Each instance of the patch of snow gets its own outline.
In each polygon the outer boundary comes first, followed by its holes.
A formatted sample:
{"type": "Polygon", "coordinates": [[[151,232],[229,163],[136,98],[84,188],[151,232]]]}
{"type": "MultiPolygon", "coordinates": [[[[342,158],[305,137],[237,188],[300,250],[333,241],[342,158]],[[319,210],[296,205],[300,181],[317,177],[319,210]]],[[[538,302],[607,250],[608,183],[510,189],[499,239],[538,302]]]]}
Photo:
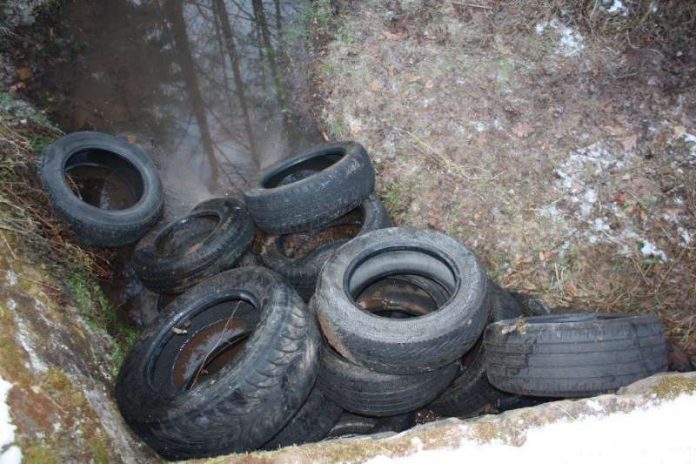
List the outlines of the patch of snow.
{"type": "Polygon", "coordinates": [[[13,385],[0,377],[0,464],[19,464],[22,459],[22,453],[19,447],[13,444],[15,437],[15,432],[16,428],[12,423],[8,398],[9,392],[13,385]]]}
{"type": "Polygon", "coordinates": [[[696,159],[696,136],[689,133],[685,133],[683,136],[683,140],[688,144],[690,145],[690,155],[691,157],[696,159]]]}
{"type": "Polygon", "coordinates": [[[498,441],[482,443],[472,439],[464,439],[453,448],[422,451],[412,455],[397,457],[378,456],[370,460],[369,464],[427,464],[435,462],[439,464],[469,462],[513,462],[517,464],[542,464],[602,462],[630,462],[634,464],[675,463],[696,463],[696,443],[693,439],[693,429],[684,421],[684,417],[693,417],[696,412],[696,395],[682,395],[671,401],[665,401],[647,408],[634,410],[626,413],[619,412],[603,416],[585,416],[572,421],[561,421],[527,430],[526,437],[520,446],[514,446],[498,441]]]}
{"type": "Polygon", "coordinates": [[[556,52],[563,56],[568,57],[575,55],[585,48],[584,39],[579,32],[558,20],[555,18],[550,21],[539,23],[535,25],[535,30],[537,34],[543,34],[547,29],[551,29],[557,31],[560,37],[556,47],[556,52]]]}
{"type": "Polygon", "coordinates": [[[16,301],[10,298],[10,299],[7,300],[7,305],[10,310],[13,311],[17,308],[17,304],[16,301]]]}
{"type": "Polygon", "coordinates": [[[18,283],[18,278],[16,274],[12,270],[8,270],[6,274],[6,281],[9,286],[14,286],[18,283]]]}
{"type": "Polygon", "coordinates": [[[603,8],[607,13],[614,14],[620,14],[626,17],[629,13],[629,8],[620,0],[610,0],[611,2],[610,4],[609,1],[604,2],[603,8]]]}
{"type": "Polygon", "coordinates": [[[691,244],[693,237],[692,233],[680,225],[677,230],[683,242],[687,245],[691,244]]]}
{"type": "Polygon", "coordinates": [[[656,257],[660,259],[664,262],[668,261],[666,253],[659,249],[650,241],[644,240],[642,246],[640,250],[643,256],[650,257],[656,257]]]}
{"type": "Polygon", "coordinates": [[[48,367],[32,346],[31,337],[25,323],[20,319],[17,325],[17,338],[23,349],[28,353],[31,368],[36,372],[44,372],[48,370],[48,367]]]}

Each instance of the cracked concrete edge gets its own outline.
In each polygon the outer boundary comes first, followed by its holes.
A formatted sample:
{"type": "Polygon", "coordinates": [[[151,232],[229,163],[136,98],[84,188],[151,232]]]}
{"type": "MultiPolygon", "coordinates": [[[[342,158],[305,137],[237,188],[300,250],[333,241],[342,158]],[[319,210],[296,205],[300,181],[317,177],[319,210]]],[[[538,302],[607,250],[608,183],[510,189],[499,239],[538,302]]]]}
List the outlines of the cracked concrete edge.
{"type": "Polygon", "coordinates": [[[346,462],[357,463],[364,462],[379,455],[386,456],[405,456],[426,450],[457,447],[461,442],[470,441],[481,443],[497,442],[517,446],[524,444],[528,431],[551,423],[571,421],[587,417],[604,416],[652,407],[665,401],[670,401],[683,394],[696,394],[696,372],[688,373],[666,373],[647,378],[623,388],[616,393],[578,400],[561,400],[499,414],[464,420],[451,418],[421,425],[400,434],[381,434],[372,436],[338,439],[299,446],[289,447],[273,452],[259,452],[232,455],[199,462],[216,463],[289,463],[297,464],[346,462]]]}

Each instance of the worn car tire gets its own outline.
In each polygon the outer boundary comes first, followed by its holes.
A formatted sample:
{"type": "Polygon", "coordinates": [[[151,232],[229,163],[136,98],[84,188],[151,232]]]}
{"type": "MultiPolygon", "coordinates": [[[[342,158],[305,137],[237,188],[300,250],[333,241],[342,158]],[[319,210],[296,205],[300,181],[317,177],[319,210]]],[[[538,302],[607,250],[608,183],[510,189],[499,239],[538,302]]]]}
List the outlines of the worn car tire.
{"type": "Polygon", "coordinates": [[[310,304],[317,316],[327,341],[346,359],[379,372],[400,374],[432,371],[456,361],[473,346],[483,331],[489,316],[489,280],[474,253],[461,243],[441,233],[433,231],[398,228],[388,228],[370,232],[357,237],[342,246],[325,264],[321,272],[316,291],[310,304]],[[417,318],[395,319],[380,317],[363,310],[356,305],[354,299],[361,289],[382,278],[400,274],[414,274],[432,279],[449,290],[450,299],[436,311],[417,318]]]}
{"type": "Polygon", "coordinates": [[[581,397],[612,391],[640,379],[667,370],[667,349],[662,324],[655,315],[601,314],[584,314],[542,315],[524,319],[499,321],[488,326],[484,338],[485,366],[489,381],[497,388],[515,394],[548,397],[581,397]]]}
{"type": "MultiPolygon", "coordinates": [[[[200,283],[170,303],[150,327],[143,332],[124,362],[116,383],[116,399],[124,419],[143,440],[167,459],[188,459],[254,450],[266,443],[286,425],[305,402],[315,382],[318,365],[318,346],[320,337],[315,320],[294,290],[272,271],[256,266],[223,272],[200,283]],[[231,362],[191,389],[186,389],[176,384],[179,354],[189,352],[179,348],[206,329],[208,311],[214,312],[219,304],[230,300],[244,302],[245,318],[256,316],[257,321],[243,348],[231,362]]],[[[226,320],[224,329],[233,327],[235,310],[226,320]]]]}
{"type": "Polygon", "coordinates": [[[322,393],[320,389],[315,387],[301,408],[278,434],[264,446],[264,449],[271,450],[287,446],[319,441],[325,438],[343,414],[343,409],[331,401],[322,393]]]}
{"type": "Polygon", "coordinates": [[[249,249],[254,238],[255,228],[243,204],[231,198],[214,198],[201,203],[194,208],[190,214],[146,235],[138,244],[133,255],[133,263],[136,274],[147,288],[156,292],[168,294],[181,292],[208,277],[233,267],[237,262],[249,249]],[[162,240],[178,228],[183,227],[200,217],[216,217],[217,222],[213,229],[207,236],[195,237],[183,246],[164,251],[160,249],[162,240]]]}
{"type": "MultiPolygon", "coordinates": [[[[493,387],[488,380],[484,366],[484,352],[481,338],[474,347],[461,360],[460,372],[450,386],[435,400],[426,407],[441,416],[470,417],[486,412],[498,411],[504,408],[511,409],[517,404],[521,406],[527,405],[528,401],[518,396],[504,392],[493,387]]],[[[496,284],[492,282],[491,317],[491,322],[507,319],[513,319],[522,316],[522,309],[518,302],[507,292],[496,284]]]]}
{"type": "MultiPolygon", "coordinates": [[[[322,244],[307,254],[299,257],[287,257],[283,251],[283,241],[288,239],[287,235],[270,237],[260,255],[262,261],[265,266],[279,273],[294,287],[305,301],[309,300],[314,292],[319,273],[324,263],[340,246],[349,240],[344,239],[322,244]]],[[[359,207],[362,217],[361,225],[357,235],[361,235],[370,231],[393,226],[391,220],[382,203],[375,194],[371,194],[359,207]]],[[[342,222],[342,218],[338,218],[326,227],[331,227],[342,222]]]]}
{"type": "Polygon", "coordinates": [[[345,360],[328,346],[323,346],[321,350],[318,386],[328,398],[346,410],[356,414],[372,416],[392,416],[414,411],[430,402],[446,388],[458,372],[458,365],[452,364],[442,367],[437,370],[407,375],[388,374],[376,372],[345,360]]]}
{"type": "Polygon", "coordinates": [[[260,175],[255,187],[244,193],[248,208],[255,222],[262,231],[274,234],[285,234],[314,229],[324,226],[360,205],[374,189],[374,170],[364,147],[354,142],[339,142],[325,145],[280,163],[265,171],[260,175]]]}
{"type": "Polygon", "coordinates": [[[326,438],[336,438],[359,435],[369,435],[387,432],[401,432],[413,426],[415,422],[415,414],[411,413],[396,416],[376,418],[348,413],[343,413],[338,422],[332,428],[326,438]]]}
{"type": "Polygon", "coordinates": [[[123,246],[134,242],[141,238],[160,218],[163,206],[163,195],[161,183],[155,166],[149,156],[136,147],[111,135],[95,132],[75,132],[62,137],[46,147],[40,157],[39,175],[50,200],[57,214],[67,222],[83,244],[110,247],[123,246]],[[71,188],[66,180],[66,172],[73,168],[94,167],[107,168],[123,177],[131,188],[134,197],[138,198],[136,203],[123,209],[106,209],[95,206],[81,199],[71,188]]]}

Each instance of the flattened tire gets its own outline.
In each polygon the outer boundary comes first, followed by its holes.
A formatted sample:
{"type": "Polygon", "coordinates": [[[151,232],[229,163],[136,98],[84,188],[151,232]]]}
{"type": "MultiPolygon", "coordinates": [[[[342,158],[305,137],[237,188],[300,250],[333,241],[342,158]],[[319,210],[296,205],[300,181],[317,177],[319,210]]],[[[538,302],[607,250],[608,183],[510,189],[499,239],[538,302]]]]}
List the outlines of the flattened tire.
{"type": "MultiPolygon", "coordinates": [[[[174,300],[141,336],[127,357],[120,371],[116,386],[116,399],[123,417],[142,439],[167,459],[186,459],[249,451],[261,447],[285,426],[305,402],[315,381],[318,365],[318,346],[320,338],[315,320],[297,294],[276,274],[264,268],[250,267],[224,272],[202,282],[174,300]],[[242,349],[231,362],[191,389],[186,389],[175,382],[179,377],[179,357],[192,351],[179,348],[207,328],[205,316],[219,308],[219,303],[229,301],[244,301],[245,317],[256,315],[258,321],[242,349]]],[[[182,378],[191,385],[189,376],[182,378]]],[[[224,330],[233,328],[225,323],[224,330]]]]}
{"type": "Polygon", "coordinates": [[[40,157],[39,175],[55,211],[70,226],[82,243],[95,246],[116,247],[133,243],[142,237],[160,218],[163,206],[163,195],[161,183],[155,166],[147,154],[136,147],[122,140],[107,134],[95,132],[75,132],[62,137],[45,148],[40,157]],[[106,209],[95,206],[81,199],[71,188],[66,180],[66,174],[69,170],[84,167],[97,167],[111,170],[111,175],[123,178],[137,202],[122,209],[106,209]]]}
{"type": "Polygon", "coordinates": [[[315,387],[301,408],[284,428],[269,442],[263,448],[267,450],[272,450],[283,447],[319,441],[325,438],[343,414],[343,409],[331,401],[322,393],[320,389],[315,387]]]}
{"type": "Polygon", "coordinates": [[[582,397],[613,391],[640,379],[667,370],[667,349],[662,324],[655,315],[603,314],[564,314],[533,317],[524,319],[499,321],[487,327],[484,338],[485,365],[489,381],[498,389],[522,395],[549,397],[582,397]]]}
{"type": "Polygon", "coordinates": [[[415,422],[415,414],[411,413],[402,415],[380,418],[358,415],[350,413],[344,413],[330,431],[326,438],[336,438],[359,435],[368,435],[387,432],[401,432],[413,426],[415,422]]]}
{"type": "Polygon", "coordinates": [[[360,205],[374,189],[374,170],[364,146],[354,142],[338,142],[325,145],[288,160],[282,162],[264,172],[260,175],[255,187],[245,193],[246,204],[257,226],[265,232],[273,234],[286,234],[319,228],[326,225],[360,205]]]}
{"type": "Polygon", "coordinates": [[[342,358],[327,346],[321,348],[318,385],[327,397],[346,410],[356,414],[372,416],[394,416],[414,411],[427,404],[440,394],[449,384],[458,372],[458,366],[452,363],[437,370],[408,375],[385,374],[372,371],[364,367],[356,365],[342,358]]]}
{"type": "Polygon", "coordinates": [[[254,238],[255,228],[244,206],[240,201],[230,198],[214,198],[200,203],[188,215],[147,234],[138,244],[133,255],[133,263],[136,274],[147,288],[158,293],[171,294],[180,293],[206,278],[233,267],[249,249],[254,238]],[[165,238],[195,221],[199,220],[215,217],[215,227],[201,237],[195,237],[184,245],[162,250],[161,245],[165,238]]]}
{"type": "MultiPolygon", "coordinates": [[[[295,258],[286,256],[282,249],[284,241],[288,239],[287,235],[272,236],[263,249],[260,255],[262,261],[265,266],[279,273],[294,287],[305,301],[309,300],[314,292],[319,274],[324,263],[340,246],[348,241],[347,239],[338,240],[323,244],[316,248],[306,255],[295,258]]],[[[362,202],[359,208],[362,215],[362,224],[356,236],[374,230],[391,227],[392,223],[388,213],[381,202],[375,194],[371,194],[367,199],[362,202]]],[[[339,223],[343,218],[339,218],[327,226],[327,228],[339,223]]],[[[310,230],[309,234],[315,233],[310,230]]]]}
{"type": "Polygon", "coordinates": [[[452,238],[435,231],[398,228],[387,228],[361,235],[342,246],[325,264],[320,275],[315,294],[310,303],[317,316],[326,339],[337,352],[352,362],[379,372],[399,374],[432,371],[456,361],[473,346],[482,333],[489,316],[489,280],[482,266],[472,251],[452,238]],[[448,289],[451,298],[437,310],[418,318],[394,319],[380,317],[359,308],[354,301],[361,289],[382,278],[397,274],[420,275],[433,280],[448,289]]]}

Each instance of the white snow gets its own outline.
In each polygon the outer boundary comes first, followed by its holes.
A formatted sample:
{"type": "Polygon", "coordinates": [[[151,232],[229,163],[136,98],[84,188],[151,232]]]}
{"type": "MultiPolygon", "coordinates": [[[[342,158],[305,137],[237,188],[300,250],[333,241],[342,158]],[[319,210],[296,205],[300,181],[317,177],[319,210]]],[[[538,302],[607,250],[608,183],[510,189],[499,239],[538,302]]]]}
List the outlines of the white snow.
{"type": "Polygon", "coordinates": [[[0,377],[0,464],[19,464],[22,458],[22,454],[20,448],[13,444],[15,437],[15,433],[16,427],[12,424],[9,406],[7,399],[9,392],[13,385],[0,377]]]}
{"type": "Polygon", "coordinates": [[[6,281],[9,286],[14,286],[17,284],[18,280],[17,276],[12,270],[8,270],[6,274],[6,281]]]}
{"type": "Polygon", "coordinates": [[[611,4],[605,7],[605,11],[611,14],[620,14],[626,16],[629,12],[629,8],[620,0],[613,0],[611,4]]]}
{"type": "Polygon", "coordinates": [[[535,25],[535,30],[537,34],[543,34],[547,29],[551,29],[557,31],[560,37],[556,47],[556,52],[563,56],[568,57],[575,55],[584,49],[584,39],[578,31],[564,24],[555,18],[550,21],[539,23],[535,25]]]}
{"type": "Polygon", "coordinates": [[[665,262],[668,260],[665,252],[659,249],[651,242],[645,239],[642,244],[641,251],[642,255],[648,257],[653,256],[659,258],[665,262]]]}
{"type": "Polygon", "coordinates": [[[455,448],[423,451],[413,455],[393,458],[380,455],[367,462],[371,464],[414,464],[478,462],[527,464],[614,463],[650,464],[669,463],[691,464],[696,463],[696,442],[691,420],[696,413],[696,395],[682,395],[676,399],[626,413],[616,413],[606,416],[595,416],[579,418],[571,422],[567,421],[558,422],[526,431],[526,438],[521,446],[513,446],[497,441],[483,444],[473,440],[463,440],[455,448]]]}

